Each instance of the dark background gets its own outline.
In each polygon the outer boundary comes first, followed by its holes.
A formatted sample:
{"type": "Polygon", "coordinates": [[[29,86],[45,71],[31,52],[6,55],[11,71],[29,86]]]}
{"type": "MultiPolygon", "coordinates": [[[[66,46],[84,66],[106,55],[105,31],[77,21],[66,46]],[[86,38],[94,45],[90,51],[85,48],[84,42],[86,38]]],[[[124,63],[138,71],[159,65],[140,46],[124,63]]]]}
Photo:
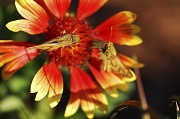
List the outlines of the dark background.
{"type": "Polygon", "coordinates": [[[111,0],[108,5],[114,8],[111,12],[117,11],[117,9],[124,10],[128,10],[132,11],[138,15],[137,19],[135,23],[139,25],[142,29],[140,36],[143,40],[142,44],[138,46],[130,48],[128,47],[118,48],[120,52],[123,52],[129,54],[129,56],[136,54],[139,60],[145,64],[145,67],[140,70],[143,83],[148,103],[152,107],[163,114],[166,113],[166,109],[167,103],[169,99],[172,95],[180,95],[180,80],[179,76],[180,72],[180,25],[180,0],[165,0],[161,1],[155,0],[147,1],[149,0],[111,0]]]}

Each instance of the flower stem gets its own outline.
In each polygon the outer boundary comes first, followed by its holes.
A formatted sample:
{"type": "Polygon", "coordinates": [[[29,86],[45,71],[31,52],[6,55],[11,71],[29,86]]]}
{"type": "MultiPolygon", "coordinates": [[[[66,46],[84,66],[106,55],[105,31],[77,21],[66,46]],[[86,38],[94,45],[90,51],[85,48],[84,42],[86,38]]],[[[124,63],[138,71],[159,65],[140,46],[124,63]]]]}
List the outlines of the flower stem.
{"type": "MultiPolygon", "coordinates": [[[[138,92],[140,100],[141,106],[143,112],[142,115],[142,119],[151,119],[150,115],[148,111],[149,107],[148,109],[148,106],[146,98],[144,91],[144,90],[141,79],[139,68],[135,67],[134,69],[135,75],[136,73],[137,80],[136,80],[138,92]]],[[[133,59],[137,61],[137,56],[135,55],[134,54],[133,59]]]]}

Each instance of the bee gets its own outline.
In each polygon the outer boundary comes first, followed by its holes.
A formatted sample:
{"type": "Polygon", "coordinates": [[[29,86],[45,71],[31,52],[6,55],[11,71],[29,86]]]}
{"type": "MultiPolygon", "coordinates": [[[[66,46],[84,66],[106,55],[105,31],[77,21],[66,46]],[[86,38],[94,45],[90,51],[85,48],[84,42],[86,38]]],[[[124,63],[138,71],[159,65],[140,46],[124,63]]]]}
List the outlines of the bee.
{"type": "Polygon", "coordinates": [[[113,43],[109,42],[105,42],[101,47],[101,52],[100,59],[102,60],[101,69],[102,71],[113,72],[113,73],[121,75],[123,77],[125,77],[132,78],[133,76],[129,69],[129,68],[126,67],[122,62],[117,55],[117,53],[115,47],[114,48],[113,43]]]}
{"type": "Polygon", "coordinates": [[[66,34],[65,30],[64,32],[63,30],[63,35],[61,36],[59,36],[50,40],[50,41],[45,42],[39,45],[33,46],[29,48],[33,48],[32,47],[39,50],[51,51],[55,50],[59,48],[63,48],[67,46],[71,46],[72,47],[71,45],[76,43],[80,41],[80,37],[77,35],[73,33],[74,34],[66,34]]]}

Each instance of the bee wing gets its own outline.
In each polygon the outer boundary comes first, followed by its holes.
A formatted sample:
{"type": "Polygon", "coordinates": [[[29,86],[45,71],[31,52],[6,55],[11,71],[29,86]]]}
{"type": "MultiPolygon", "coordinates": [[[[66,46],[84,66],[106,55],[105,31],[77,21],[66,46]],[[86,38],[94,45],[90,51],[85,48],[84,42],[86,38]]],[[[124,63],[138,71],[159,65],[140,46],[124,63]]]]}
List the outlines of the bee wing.
{"type": "MultiPolygon", "coordinates": [[[[119,65],[117,65],[118,70],[119,74],[123,76],[124,77],[132,78],[133,77],[132,73],[131,73],[129,68],[126,67],[120,60],[119,58],[120,63],[119,61],[119,65]]],[[[118,58],[118,57],[117,56],[117,58],[118,58]]]]}
{"type": "Polygon", "coordinates": [[[54,38],[49,41],[42,43],[45,44],[58,43],[62,43],[66,41],[70,41],[71,37],[71,34],[68,34],[63,36],[59,36],[55,38],[54,38]]]}
{"type": "Polygon", "coordinates": [[[45,43],[38,45],[32,47],[40,50],[50,50],[58,45],[56,44],[58,43],[54,43],[48,44],[49,43],[45,43]]]}
{"type": "Polygon", "coordinates": [[[116,63],[114,58],[113,57],[111,58],[107,57],[103,59],[102,62],[101,66],[101,70],[109,72],[113,72],[114,71],[116,67],[116,63]]]}
{"type": "Polygon", "coordinates": [[[60,38],[60,36],[56,38],[58,43],[66,41],[72,41],[70,40],[71,38],[71,34],[69,34],[62,36],[60,38]]]}
{"type": "Polygon", "coordinates": [[[113,72],[113,73],[121,75],[122,77],[126,77],[131,78],[133,76],[128,68],[123,64],[119,58],[120,57],[114,56],[110,56],[112,57],[105,59],[107,60],[102,60],[101,69],[102,71],[113,72]]]}
{"type": "Polygon", "coordinates": [[[72,44],[71,40],[70,39],[69,41],[70,37],[69,35],[63,35],[65,36],[60,36],[53,39],[49,41],[45,42],[42,44],[34,46],[33,47],[40,50],[46,50],[51,51],[56,49],[62,47],[68,46],[72,44]]]}

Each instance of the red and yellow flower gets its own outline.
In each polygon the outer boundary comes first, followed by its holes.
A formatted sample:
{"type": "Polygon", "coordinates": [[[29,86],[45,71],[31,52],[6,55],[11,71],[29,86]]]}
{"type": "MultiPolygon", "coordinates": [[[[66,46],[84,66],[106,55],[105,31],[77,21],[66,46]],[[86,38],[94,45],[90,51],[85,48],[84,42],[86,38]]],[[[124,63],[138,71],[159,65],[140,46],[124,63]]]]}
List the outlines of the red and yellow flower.
{"type": "MultiPolygon", "coordinates": [[[[97,54],[93,51],[95,40],[99,40],[103,42],[109,41],[111,35],[111,42],[116,44],[132,46],[140,44],[142,42],[141,38],[136,35],[140,30],[138,26],[131,24],[136,18],[136,15],[129,11],[120,12],[114,15],[95,28],[90,25],[86,19],[101,8],[108,0],[79,0],[79,3],[76,15],[67,12],[72,0],[16,0],[15,5],[20,15],[26,19],[12,21],[7,24],[7,28],[14,32],[23,31],[29,34],[45,34],[44,42],[63,35],[62,32],[64,31],[68,34],[75,34],[80,37],[80,41],[69,46],[64,47],[60,47],[51,51],[46,51],[48,64],[44,64],[34,77],[31,86],[31,93],[35,93],[37,92],[35,100],[38,101],[45,97],[48,93],[48,96],[50,107],[55,107],[60,100],[63,92],[63,78],[59,68],[62,67],[67,67],[71,74],[70,99],[65,112],[65,117],[73,115],[78,109],[80,105],[88,118],[94,118],[94,109],[97,108],[104,112],[107,111],[108,102],[105,95],[97,84],[83,68],[88,65],[92,73],[101,87],[105,90],[113,97],[118,97],[118,89],[125,91],[128,89],[126,82],[127,83],[135,80],[135,75],[131,78],[127,78],[117,75],[112,72],[103,72],[100,68],[101,62],[97,54]]],[[[33,48],[28,48],[37,45],[24,42],[19,42],[8,40],[0,40],[0,66],[5,65],[3,72],[3,78],[6,79],[10,78],[13,74],[27,63],[41,53],[40,50],[33,48]]],[[[130,67],[139,66],[139,63],[123,55],[118,54],[119,58],[121,59],[125,66],[130,67]]]]}

